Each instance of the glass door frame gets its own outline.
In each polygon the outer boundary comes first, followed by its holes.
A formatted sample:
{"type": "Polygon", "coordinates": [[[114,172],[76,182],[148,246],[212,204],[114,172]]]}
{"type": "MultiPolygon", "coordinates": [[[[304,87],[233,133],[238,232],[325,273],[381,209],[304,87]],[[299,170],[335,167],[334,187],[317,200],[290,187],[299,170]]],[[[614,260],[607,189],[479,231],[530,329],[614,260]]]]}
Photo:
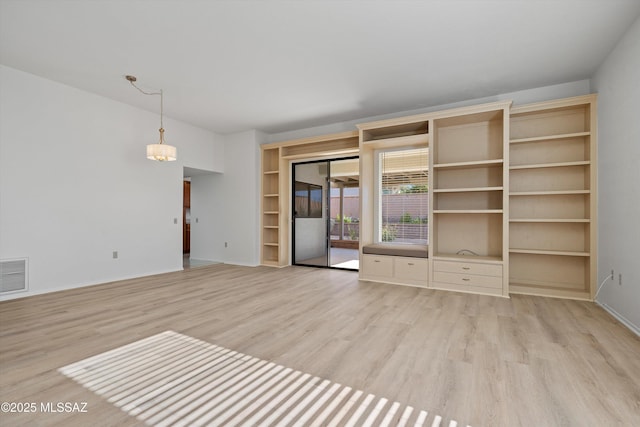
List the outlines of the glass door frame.
{"type": "Polygon", "coordinates": [[[345,157],[313,160],[291,163],[291,206],[291,265],[298,266],[306,266],[320,268],[326,268],[351,271],[359,271],[352,268],[337,267],[331,265],[331,196],[331,186],[330,182],[331,176],[331,162],[346,160],[359,159],[359,155],[345,157]],[[326,250],[324,255],[326,259],[325,265],[320,265],[308,263],[301,263],[296,260],[296,219],[295,210],[296,188],[296,176],[295,169],[297,165],[314,164],[320,164],[325,163],[327,166],[327,171],[323,188],[323,192],[326,185],[326,194],[323,194],[323,206],[322,210],[325,217],[325,234],[324,238],[326,250]]]}

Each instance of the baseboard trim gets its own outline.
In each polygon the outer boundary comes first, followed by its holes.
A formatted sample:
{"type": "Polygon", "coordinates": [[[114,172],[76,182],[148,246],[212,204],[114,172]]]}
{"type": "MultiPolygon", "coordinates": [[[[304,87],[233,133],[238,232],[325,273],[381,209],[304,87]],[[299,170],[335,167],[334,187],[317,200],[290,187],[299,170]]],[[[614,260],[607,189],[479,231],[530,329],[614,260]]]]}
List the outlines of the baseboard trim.
{"type": "Polygon", "coordinates": [[[619,321],[640,338],[640,328],[627,319],[616,311],[611,307],[606,304],[599,301],[594,301],[601,307],[619,321]]]}
{"type": "Polygon", "coordinates": [[[30,289],[29,291],[25,292],[0,296],[0,302],[8,301],[22,298],[26,298],[39,295],[52,293],[87,287],[93,286],[97,286],[120,281],[135,279],[152,276],[183,271],[182,268],[169,269],[153,272],[148,272],[131,275],[120,276],[116,277],[108,278],[98,281],[84,282],[45,289],[35,289],[37,290],[30,289]]]}

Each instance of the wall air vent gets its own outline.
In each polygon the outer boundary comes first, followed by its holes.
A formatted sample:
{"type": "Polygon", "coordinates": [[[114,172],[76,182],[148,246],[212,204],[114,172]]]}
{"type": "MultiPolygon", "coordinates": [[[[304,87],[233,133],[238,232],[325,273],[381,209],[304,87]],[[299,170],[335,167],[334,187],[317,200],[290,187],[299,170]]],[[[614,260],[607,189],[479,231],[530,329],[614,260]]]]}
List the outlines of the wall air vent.
{"type": "Polygon", "coordinates": [[[27,267],[28,263],[26,258],[20,259],[0,260],[0,295],[18,292],[26,291],[28,283],[28,271],[27,267]]]}

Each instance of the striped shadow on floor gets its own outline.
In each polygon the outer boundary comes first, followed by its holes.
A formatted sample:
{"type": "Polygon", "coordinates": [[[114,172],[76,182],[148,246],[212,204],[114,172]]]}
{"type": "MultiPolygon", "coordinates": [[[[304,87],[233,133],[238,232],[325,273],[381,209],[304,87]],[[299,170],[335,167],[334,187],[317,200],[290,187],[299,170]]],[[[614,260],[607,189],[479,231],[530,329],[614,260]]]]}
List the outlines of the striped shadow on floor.
{"type": "MultiPolygon", "coordinates": [[[[442,426],[443,418],[382,398],[270,362],[249,356],[171,331],[167,331],[60,368],[59,372],[72,379],[148,425],[157,426],[322,426],[442,426]]],[[[448,427],[457,427],[456,421],[450,421],[448,427]]]]}

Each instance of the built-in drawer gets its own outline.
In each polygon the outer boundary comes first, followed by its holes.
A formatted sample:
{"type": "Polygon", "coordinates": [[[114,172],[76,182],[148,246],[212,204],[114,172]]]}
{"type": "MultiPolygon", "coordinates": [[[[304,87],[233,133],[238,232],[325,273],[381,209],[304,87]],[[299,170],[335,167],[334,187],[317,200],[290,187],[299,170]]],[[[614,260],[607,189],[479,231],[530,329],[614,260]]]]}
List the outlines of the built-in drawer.
{"type": "Polygon", "coordinates": [[[480,263],[464,262],[454,261],[434,260],[434,272],[441,272],[458,273],[478,275],[502,277],[502,265],[496,264],[480,263]]]}
{"type": "Polygon", "coordinates": [[[394,273],[395,278],[402,280],[418,281],[426,283],[428,274],[428,260],[426,259],[405,257],[394,257],[394,263],[395,267],[394,269],[395,275],[394,273]]]}
{"type": "Polygon", "coordinates": [[[434,282],[440,282],[461,285],[474,286],[492,288],[502,288],[502,276],[489,276],[468,274],[452,273],[438,271],[434,271],[434,282]]]}
{"type": "Polygon", "coordinates": [[[393,257],[374,255],[363,255],[363,272],[365,276],[372,276],[387,277],[391,278],[393,275],[393,257]]]}

